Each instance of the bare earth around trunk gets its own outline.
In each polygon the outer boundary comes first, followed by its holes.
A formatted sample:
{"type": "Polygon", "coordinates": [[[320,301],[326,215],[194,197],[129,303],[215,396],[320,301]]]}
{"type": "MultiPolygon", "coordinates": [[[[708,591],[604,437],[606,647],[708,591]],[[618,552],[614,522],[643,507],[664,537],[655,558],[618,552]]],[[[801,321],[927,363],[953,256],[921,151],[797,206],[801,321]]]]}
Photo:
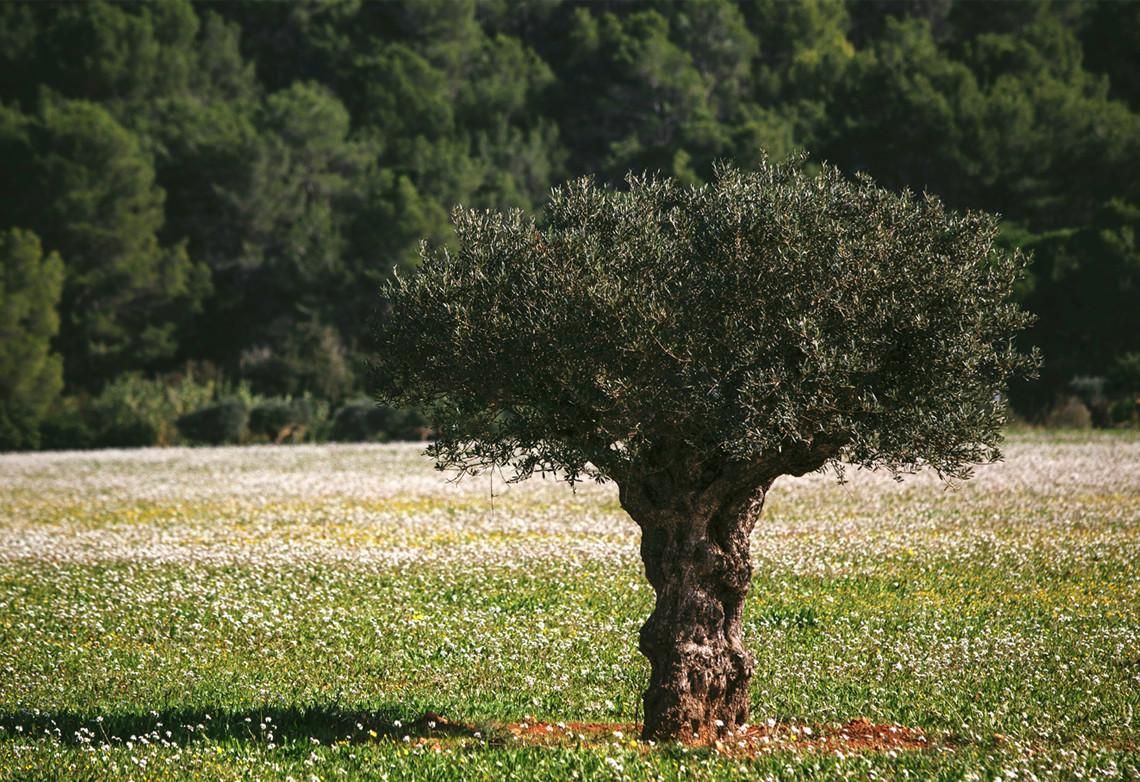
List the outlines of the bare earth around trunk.
{"type": "MultiPolygon", "coordinates": [[[[778,751],[842,753],[846,755],[867,752],[918,751],[936,748],[953,749],[951,745],[933,742],[922,730],[899,725],[873,722],[866,718],[859,718],[840,724],[815,726],[795,723],[759,725],[743,725],[731,735],[724,735],[710,744],[719,754],[735,756],[754,756],[778,751]]],[[[551,723],[534,720],[506,724],[506,730],[518,741],[534,744],[597,743],[624,741],[638,732],[639,726],[630,724],[567,722],[551,723]]]]}

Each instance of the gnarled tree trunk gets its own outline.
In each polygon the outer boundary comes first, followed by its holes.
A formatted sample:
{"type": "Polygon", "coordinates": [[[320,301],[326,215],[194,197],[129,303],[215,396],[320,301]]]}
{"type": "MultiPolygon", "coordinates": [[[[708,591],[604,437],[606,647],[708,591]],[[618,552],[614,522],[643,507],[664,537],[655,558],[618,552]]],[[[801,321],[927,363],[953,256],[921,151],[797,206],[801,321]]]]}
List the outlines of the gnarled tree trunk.
{"type": "Polygon", "coordinates": [[[640,633],[640,650],[651,662],[651,681],[644,695],[644,739],[708,743],[746,723],[749,715],[749,686],[754,668],[753,659],[744,647],[741,635],[742,610],[751,579],[749,537],[761,510],[767,485],[717,480],[695,491],[669,482],[668,486],[628,483],[621,487],[622,504],[642,529],[641,551],[648,579],[656,593],[656,606],[640,633]]]}

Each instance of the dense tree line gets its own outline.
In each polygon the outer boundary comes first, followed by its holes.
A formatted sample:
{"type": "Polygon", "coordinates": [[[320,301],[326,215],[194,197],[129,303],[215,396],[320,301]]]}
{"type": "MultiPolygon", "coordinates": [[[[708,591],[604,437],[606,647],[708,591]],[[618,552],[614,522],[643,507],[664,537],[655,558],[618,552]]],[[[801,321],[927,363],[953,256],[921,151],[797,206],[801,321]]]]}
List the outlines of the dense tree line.
{"type": "Polygon", "coordinates": [[[63,414],[82,417],[126,377],[183,383],[188,374],[266,397],[315,399],[336,406],[359,392],[374,292],[393,269],[417,264],[420,240],[445,245],[453,241],[447,217],[453,205],[534,210],[555,183],[585,173],[619,184],[628,171],[659,171],[690,183],[707,180],[718,159],[748,167],[801,149],[892,188],[933,191],[951,207],[1001,212],[1004,241],[1032,252],[1033,263],[1019,295],[1040,320],[1024,337],[1045,353],[1040,382],[1014,389],[1014,403],[1026,417],[1039,417],[1062,396],[1080,394],[1102,424],[1133,417],[1140,384],[1140,86],[1140,4],[1060,0],[981,4],[951,0],[599,2],[564,0],[303,0],[287,3],[162,1],[141,3],[8,2],[0,6],[0,336],[0,447],[35,447],[63,414]]]}

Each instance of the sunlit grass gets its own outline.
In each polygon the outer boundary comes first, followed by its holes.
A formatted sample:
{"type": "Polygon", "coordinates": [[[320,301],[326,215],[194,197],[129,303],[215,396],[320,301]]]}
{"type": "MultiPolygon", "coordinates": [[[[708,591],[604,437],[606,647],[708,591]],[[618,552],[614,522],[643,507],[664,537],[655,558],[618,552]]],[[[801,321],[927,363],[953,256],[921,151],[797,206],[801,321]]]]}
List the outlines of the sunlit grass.
{"type": "Polygon", "coordinates": [[[635,722],[648,667],[636,651],[637,630],[653,603],[637,558],[638,529],[619,511],[612,487],[567,488],[549,480],[507,487],[500,479],[447,483],[412,446],[170,450],[0,457],[0,779],[318,779],[703,778],[838,776],[993,777],[1011,770],[1025,777],[1136,776],[1140,670],[1140,439],[1116,435],[1050,439],[1031,433],[1010,443],[1005,464],[981,469],[976,480],[948,488],[926,475],[897,484],[882,476],[854,473],[844,486],[825,476],[778,482],[754,539],[755,579],[746,619],[747,640],[757,659],[753,719],[828,725],[858,717],[921,728],[936,740],[932,750],[855,757],[784,751],[747,759],[701,750],[630,745],[629,738],[553,748],[519,746],[500,726],[533,715],[548,721],[635,722]],[[415,721],[428,710],[470,727],[463,735],[439,735],[415,721]]]}

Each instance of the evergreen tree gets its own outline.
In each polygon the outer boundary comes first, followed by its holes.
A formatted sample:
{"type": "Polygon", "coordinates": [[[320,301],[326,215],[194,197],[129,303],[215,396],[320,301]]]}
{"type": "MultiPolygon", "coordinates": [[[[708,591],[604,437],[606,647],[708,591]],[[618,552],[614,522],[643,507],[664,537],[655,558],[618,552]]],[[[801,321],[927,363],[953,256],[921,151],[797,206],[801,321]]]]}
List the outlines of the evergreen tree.
{"type": "Polygon", "coordinates": [[[31,448],[39,446],[38,423],[57,397],[62,387],[62,363],[59,355],[52,351],[51,342],[60,327],[57,310],[63,283],[63,265],[57,253],[44,256],[36,234],[20,229],[9,229],[0,233],[0,450],[31,448]]]}
{"type": "Polygon", "coordinates": [[[209,283],[205,268],[190,261],[182,244],[163,246],[157,236],[164,220],[162,191],[155,183],[153,162],[136,137],[96,103],[44,96],[36,115],[29,117],[10,109],[0,110],[0,158],[7,174],[2,185],[7,222],[32,228],[48,250],[61,254],[67,267],[60,309],[61,327],[57,345],[64,359],[65,377],[71,388],[96,388],[119,372],[134,368],[156,368],[175,353],[174,333],[179,321],[192,315],[209,283]]]}
{"type": "Polygon", "coordinates": [[[864,170],[886,186],[933,192],[955,208],[982,208],[1004,214],[1004,240],[1036,247],[1033,278],[1025,284],[1043,311],[1037,334],[1048,349],[1044,397],[1065,391],[1070,368],[1103,377],[1117,359],[1083,345],[1077,324],[1095,313],[1064,290],[1081,290],[1081,302],[1119,302],[1113,276],[1128,277],[1114,243],[1093,236],[1127,236],[1128,224],[1106,216],[1140,203],[1140,122],[1135,85],[1136,3],[1044,0],[985,4],[940,0],[803,0],[631,0],[459,0],[305,0],[289,3],[191,1],[51,3],[14,0],[0,5],[0,197],[0,225],[30,229],[67,265],[58,341],[69,389],[94,389],[124,371],[155,372],[197,360],[218,365],[226,375],[254,371],[265,388],[300,389],[323,386],[304,366],[328,345],[344,370],[321,371],[338,389],[355,382],[351,368],[360,358],[371,290],[394,268],[416,265],[420,240],[455,247],[446,214],[454,206],[539,210],[553,182],[588,172],[615,183],[632,171],[658,171],[691,183],[706,180],[718,159],[748,167],[802,148],[837,162],[848,176],[864,170]]]}
{"type": "MultiPolygon", "coordinates": [[[[211,327],[199,327],[207,353],[231,369],[248,369],[268,391],[268,366],[282,372],[298,361],[281,362],[280,357],[301,351],[299,361],[316,359],[302,346],[342,341],[334,330],[316,342],[300,336],[309,320],[331,327],[342,303],[338,294],[350,286],[344,255],[346,223],[354,209],[368,164],[368,146],[349,140],[349,115],[337,98],[318,85],[299,83],[268,97],[259,108],[252,127],[241,129],[242,146],[225,185],[215,189],[220,202],[215,225],[219,233],[208,257],[214,275],[216,294],[209,303],[205,320],[211,327]]],[[[295,376],[273,380],[274,386],[300,392],[295,376]]],[[[333,385],[344,394],[346,379],[333,385]]]]}

